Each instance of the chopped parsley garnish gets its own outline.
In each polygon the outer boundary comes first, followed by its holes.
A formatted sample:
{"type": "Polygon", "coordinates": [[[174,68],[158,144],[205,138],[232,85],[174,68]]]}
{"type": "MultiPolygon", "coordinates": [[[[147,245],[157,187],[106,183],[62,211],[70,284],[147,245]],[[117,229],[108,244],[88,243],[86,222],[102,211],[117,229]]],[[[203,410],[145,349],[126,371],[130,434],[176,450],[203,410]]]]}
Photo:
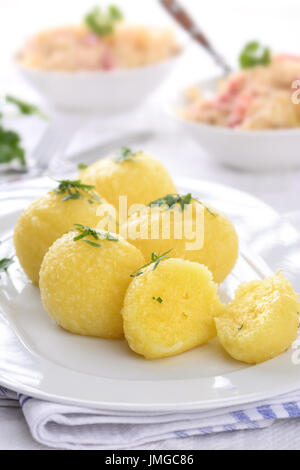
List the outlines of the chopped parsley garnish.
{"type": "Polygon", "coordinates": [[[99,244],[89,240],[84,240],[82,241],[94,247],[101,247],[101,244],[99,244]]]}
{"type": "Polygon", "coordinates": [[[133,152],[130,148],[126,147],[121,147],[120,151],[119,152],[115,157],[114,161],[116,162],[114,163],[121,163],[125,161],[133,161],[133,158],[138,155],[139,152],[133,152]]]}
{"type": "Polygon", "coordinates": [[[48,117],[36,106],[30,103],[28,103],[14,96],[10,95],[6,95],[5,99],[7,103],[13,104],[17,107],[21,114],[28,115],[36,115],[44,119],[48,119],[48,117]]]}
{"type": "Polygon", "coordinates": [[[113,234],[109,232],[104,232],[104,234],[103,238],[109,241],[116,242],[120,241],[119,240],[118,237],[117,237],[113,234]]]}
{"type": "Polygon", "coordinates": [[[272,59],[271,56],[271,52],[269,48],[263,46],[257,41],[253,41],[248,43],[247,43],[239,57],[239,64],[242,69],[246,69],[258,66],[266,66],[270,64],[272,59]]]}
{"type": "Polygon", "coordinates": [[[108,35],[113,33],[115,28],[115,24],[123,19],[123,15],[119,8],[115,5],[111,5],[107,7],[106,11],[103,11],[99,6],[95,6],[92,10],[87,13],[84,19],[84,22],[87,28],[89,28],[91,31],[99,36],[103,36],[108,35]]]}
{"type": "Polygon", "coordinates": [[[195,201],[204,206],[207,211],[213,216],[215,217],[218,215],[214,213],[198,199],[193,197],[191,193],[189,193],[185,195],[173,194],[169,194],[164,197],[158,199],[149,203],[148,206],[152,207],[155,206],[162,206],[166,205],[170,209],[174,208],[177,204],[179,205],[181,210],[183,211],[184,210],[186,205],[190,204],[191,202],[195,201]]]}
{"type": "MultiPolygon", "coordinates": [[[[26,166],[25,151],[22,146],[21,139],[20,135],[16,132],[12,130],[4,128],[2,124],[0,124],[0,164],[6,164],[10,163],[14,161],[18,161],[22,166],[26,166]]],[[[14,104],[22,114],[27,115],[38,115],[43,118],[47,118],[40,110],[37,106],[33,105],[21,100],[18,98],[11,95],[6,95],[5,98],[6,103],[14,104]]],[[[4,116],[0,111],[0,119],[4,116]]]]}
{"type": "Polygon", "coordinates": [[[119,240],[115,235],[109,232],[100,232],[87,226],[80,224],[75,224],[75,229],[81,233],[78,235],[73,239],[75,242],[81,240],[86,243],[94,247],[101,247],[101,243],[96,243],[101,240],[106,240],[114,242],[118,242],[119,240]],[[90,240],[86,237],[92,237],[95,241],[90,240]]]}
{"type": "Polygon", "coordinates": [[[59,180],[58,183],[59,183],[58,187],[54,190],[56,194],[61,195],[66,195],[62,199],[63,202],[70,200],[76,200],[83,196],[82,192],[89,197],[88,201],[91,205],[95,202],[102,203],[100,198],[94,191],[93,193],[94,186],[90,185],[83,184],[80,180],[59,180]]]}
{"type": "Polygon", "coordinates": [[[7,271],[10,265],[14,263],[14,262],[13,258],[4,258],[0,260],[0,273],[2,272],[7,273],[7,271]]]}
{"type": "Polygon", "coordinates": [[[164,300],[160,297],[155,298],[157,297],[155,297],[153,297],[151,298],[161,304],[163,301],[164,300]]]}
{"type": "Polygon", "coordinates": [[[25,155],[25,151],[21,145],[21,137],[15,131],[9,130],[4,129],[2,125],[0,125],[0,164],[9,163],[14,160],[18,160],[21,165],[24,166],[26,165],[25,155]]]}
{"type": "Polygon", "coordinates": [[[204,205],[201,201],[196,199],[197,202],[203,206],[208,213],[214,217],[217,217],[217,214],[212,211],[208,206],[204,205]]]}
{"type": "Polygon", "coordinates": [[[181,205],[180,206],[181,210],[184,210],[185,206],[191,203],[192,197],[191,193],[189,193],[185,195],[173,194],[169,194],[163,197],[149,203],[149,207],[166,205],[170,208],[172,208],[177,204],[181,205]]]}
{"type": "Polygon", "coordinates": [[[88,165],[87,165],[83,163],[79,163],[77,166],[79,170],[83,170],[88,168],[88,165]]]}
{"type": "Polygon", "coordinates": [[[238,327],[238,331],[241,331],[244,327],[244,322],[239,329],[238,327]]]}
{"type": "Polygon", "coordinates": [[[146,268],[152,265],[153,263],[153,272],[158,267],[159,263],[165,259],[168,259],[167,256],[173,249],[171,249],[166,252],[162,254],[157,254],[153,252],[151,256],[151,261],[145,265],[140,268],[129,276],[134,278],[139,276],[143,274],[145,268],[146,268]]]}

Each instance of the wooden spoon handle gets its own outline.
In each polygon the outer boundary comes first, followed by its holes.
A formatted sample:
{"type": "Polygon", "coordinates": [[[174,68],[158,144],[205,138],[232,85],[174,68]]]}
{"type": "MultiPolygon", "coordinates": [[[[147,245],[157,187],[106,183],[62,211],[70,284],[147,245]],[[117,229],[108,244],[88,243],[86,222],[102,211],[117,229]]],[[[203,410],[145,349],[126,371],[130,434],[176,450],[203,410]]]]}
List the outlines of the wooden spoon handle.
{"type": "Polygon", "coordinates": [[[177,0],[159,0],[160,2],[176,21],[198,42],[207,50],[217,63],[217,64],[223,68],[226,73],[230,72],[231,68],[217,51],[213,47],[207,38],[192,18],[187,12],[180,4],[177,0]]]}

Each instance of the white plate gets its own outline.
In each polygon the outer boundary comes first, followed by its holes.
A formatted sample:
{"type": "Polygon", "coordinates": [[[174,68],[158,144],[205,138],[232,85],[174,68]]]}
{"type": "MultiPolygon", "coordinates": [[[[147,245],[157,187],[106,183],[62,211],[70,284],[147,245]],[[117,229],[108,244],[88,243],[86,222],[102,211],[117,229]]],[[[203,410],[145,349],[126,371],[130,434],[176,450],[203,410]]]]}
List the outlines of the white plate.
{"type": "MultiPolygon", "coordinates": [[[[230,359],[215,340],[207,345],[173,358],[154,361],[147,361],[131,352],[124,341],[111,341],[80,337],[67,333],[54,324],[43,309],[38,290],[27,281],[19,266],[15,264],[11,267],[9,276],[1,276],[0,301],[0,383],[9,388],[41,399],[102,409],[141,411],[178,411],[215,408],[235,404],[240,404],[274,396],[300,387],[300,369],[291,362],[292,350],[273,360],[257,366],[249,367],[230,359]]],[[[283,268],[294,284],[296,289],[300,290],[300,235],[268,206],[248,195],[224,186],[197,180],[179,180],[178,186],[182,192],[191,192],[228,213],[237,226],[240,235],[247,247],[245,251],[250,259],[249,263],[241,256],[235,271],[223,288],[226,295],[231,296],[238,282],[268,275],[271,271],[264,262],[250,254],[250,250],[264,254],[264,258],[273,271],[283,268]]],[[[12,187],[0,193],[0,240],[7,238],[11,233],[20,212],[28,203],[50,187],[49,180],[43,179],[12,187]]],[[[0,258],[11,254],[12,246],[8,242],[0,245],[0,258]]]]}
{"type": "MultiPolygon", "coordinates": [[[[231,129],[224,127],[205,124],[198,122],[189,121],[180,116],[178,110],[186,104],[183,91],[178,92],[168,100],[166,110],[168,115],[205,150],[207,151],[210,156],[219,162],[235,168],[254,171],[265,171],[285,169],[300,168],[299,148],[300,144],[300,129],[252,130],[231,129]]],[[[211,93],[215,94],[220,77],[200,82],[195,85],[203,92],[211,93]]]]}

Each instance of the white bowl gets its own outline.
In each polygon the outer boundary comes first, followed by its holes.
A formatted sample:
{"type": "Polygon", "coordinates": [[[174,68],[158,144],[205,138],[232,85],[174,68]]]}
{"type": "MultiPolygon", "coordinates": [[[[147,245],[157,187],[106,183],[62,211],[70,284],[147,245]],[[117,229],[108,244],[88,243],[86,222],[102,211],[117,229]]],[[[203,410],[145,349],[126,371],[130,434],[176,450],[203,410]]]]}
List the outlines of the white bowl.
{"type": "MultiPolygon", "coordinates": [[[[167,102],[167,112],[180,126],[184,130],[194,139],[198,142],[203,149],[207,151],[210,156],[219,162],[235,168],[247,170],[260,171],[300,168],[300,129],[265,130],[257,131],[232,129],[189,121],[180,116],[178,109],[184,105],[184,96],[183,92],[179,92],[167,102]]],[[[216,90],[216,85],[219,78],[213,78],[213,79],[201,82],[197,85],[203,92],[216,90]]]]}
{"type": "Polygon", "coordinates": [[[18,68],[22,75],[33,87],[38,92],[53,105],[58,108],[71,111],[94,111],[106,113],[115,113],[124,111],[135,107],[142,103],[153,91],[161,85],[164,80],[169,75],[181,54],[181,52],[175,56],[156,64],[129,69],[116,70],[110,71],[89,71],[67,72],[46,71],[25,67],[17,63],[18,68]]]}

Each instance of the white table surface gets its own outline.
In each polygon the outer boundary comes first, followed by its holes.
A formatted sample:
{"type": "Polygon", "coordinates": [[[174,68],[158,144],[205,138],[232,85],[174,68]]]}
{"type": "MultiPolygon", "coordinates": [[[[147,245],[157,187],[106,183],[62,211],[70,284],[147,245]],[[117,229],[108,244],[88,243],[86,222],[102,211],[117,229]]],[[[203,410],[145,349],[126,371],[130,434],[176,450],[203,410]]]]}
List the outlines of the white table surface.
{"type": "MultiPolygon", "coordinates": [[[[145,145],[145,149],[161,159],[174,175],[211,180],[232,186],[254,194],[283,214],[300,210],[300,171],[259,174],[244,173],[217,165],[192,141],[172,126],[161,118],[159,129],[165,129],[145,145]]],[[[246,431],[168,441],[164,443],[149,445],[149,449],[300,449],[300,419],[275,423],[272,427],[261,430],[246,431]]],[[[283,48],[286,44],[290,44],[289,50],[299,50],[299,41],[293,40],[298,34],[298,26],[293,19],[299,16],[300,9],[299,2],[292,0],[279,0],[272,2],[272,11],[270,12],[270,2],[265,0],[244,2],[242,11],[240,1],[231,0],[226,2],[229,10],[228,19],[245,18],[246,12],[253,21],[254,33],[283,48]],[[289,35],[275,35],[274,31],[279,23],[289,27],[289,35]],[[269,20],[269,29],[263,29],[263,18],[269,18],[270,13],[273,20],[273,30],[269,20]]],[[[43,448],[32,440],[20,409],[12,408],[0,408],[0,449],[39,449],[43,448]]],[[[0,92],[4,93],[10,91],[22,96],[35,96],[16,77],[9,65],[9,61],[5,62],[8,52],[0,40],[0,51],[2,55],[1,68],[5,66],[6,74],[2,75],[0,82],[0,92]]],[[[24,3],[17,0],[2,0],[0,18],[12,21],[17,8],[24,8],[24,3]]],[[[206,72],[201,75],[209,75],[212,68],[203,55],[191,48],[185,64],[177,74],[177,82],[184,77],[191,66],[191,57],[198,53],[206,72]]],[[[213,10],[218,3],[219,9],[224,8],[225,2],[213,0],[205,8],[205,19],[213,27],[220,26],[221,12],[213,22],[213,10]]],[[[55,0],[51,2],[30,0],[25,3],[28,9],[42,4],[47,6],[41,24],[49,17],[50,3],[55,4],[55,0]]],[[[37,140],[34,122],[28,121],[25,125],[25,132],[28,142],[37,140]]],[[[223,50],[236,54],[236,48],[232,48],[233,34],[230,39],[224,39],[223,50]]],[[[243,42],[246,34],[241,25],[236,32],[243,42]]],[[[196,1],[186,0],[185,3],[196,8],[196,1]]],[[[82,7],[82,0],[77,0],[75,11],[82,7]]],[[[12,45],[18,41],[11,36],[12,45]]],[[[15,21],[20,22],[21,13],[15,21]]],[[[135,124],[133,121],[130,127],[134,129],[135,124]]],[[[66,8],[66,2],[60,1],[66,8]]],[[[130,0],[131,7],[135,0],[130,0]]],[[[64,13],[60,13],[61,20],[64,13]]],[[[41,8],[39,12],[42,18],[41,8]]]]}

